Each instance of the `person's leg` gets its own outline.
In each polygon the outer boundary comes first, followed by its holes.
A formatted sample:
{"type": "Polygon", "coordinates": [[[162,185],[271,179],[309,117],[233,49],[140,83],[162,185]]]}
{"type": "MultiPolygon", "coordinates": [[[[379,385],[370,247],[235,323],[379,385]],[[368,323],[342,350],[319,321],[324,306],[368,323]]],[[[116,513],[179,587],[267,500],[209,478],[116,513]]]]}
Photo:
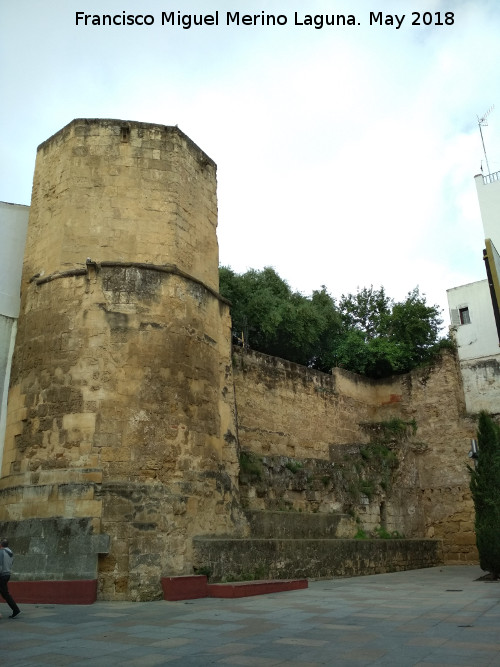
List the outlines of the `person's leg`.
{"type": "Polygon", "coordinates": [[[11,609],[15,617],[17,615],[21,612],[15,601],[10,594],[8,587],[8,582],[10,577],[0,577],[0,594],[4,599],[11,609]]]}

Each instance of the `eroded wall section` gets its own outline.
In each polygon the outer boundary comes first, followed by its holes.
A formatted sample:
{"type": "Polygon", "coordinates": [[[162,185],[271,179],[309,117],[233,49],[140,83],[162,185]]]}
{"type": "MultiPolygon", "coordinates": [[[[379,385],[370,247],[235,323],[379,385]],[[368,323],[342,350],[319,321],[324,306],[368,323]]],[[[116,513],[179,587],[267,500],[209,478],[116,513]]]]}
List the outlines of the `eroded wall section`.
{"type": "Polygon", "coordinates": [[[260,479],[240,489],[246,507],[257,511],[284,509],[306,512],[349,512],[357,521],[356,526],[368,532],[381,528],[410,537],[430,537],[442,539],[446,562],[476,561],[477,557],[473,527],[474,512],[469,490],[469,478],[467,468],[470,439],[475,434],[475,422],[466,417],[460,374],[455,356],[448,352],[433,366],[385,381],[373,381],[336,368],[331,376],[272,357],[234,348],[233,359],[240,447],[260,458],[263,465],[260,479]]]}

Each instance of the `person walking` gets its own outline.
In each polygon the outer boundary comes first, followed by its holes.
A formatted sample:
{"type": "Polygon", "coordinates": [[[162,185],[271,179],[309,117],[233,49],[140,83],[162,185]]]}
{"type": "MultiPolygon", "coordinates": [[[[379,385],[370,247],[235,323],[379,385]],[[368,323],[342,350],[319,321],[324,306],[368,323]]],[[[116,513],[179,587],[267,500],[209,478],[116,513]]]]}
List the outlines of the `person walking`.
{"type": "Polygon", "coordinates": [[[8,546],[8,540],[3,538],[0,542],[0,594],[8,604],[12,611],[12,613],[8,618],[16,618],[21,612],[15,601],[9,592],[8,587],[8,582],[10,578],[13,558],[14,556],[12,551],[8,546]]]}

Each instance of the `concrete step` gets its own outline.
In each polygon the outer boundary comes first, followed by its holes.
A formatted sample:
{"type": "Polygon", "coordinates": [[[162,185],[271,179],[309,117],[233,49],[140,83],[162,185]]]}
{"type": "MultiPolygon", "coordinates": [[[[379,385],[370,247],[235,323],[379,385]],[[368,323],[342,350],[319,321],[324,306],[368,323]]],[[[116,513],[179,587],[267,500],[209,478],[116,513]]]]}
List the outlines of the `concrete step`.
{"type": "Polygon", "coordinates": [[[257,580],[208,584],[206,575],[185,575],[183,576],[163,577],[161,581],[164,601],[178,601],[208,597],[219,598],[237,598],[304,589],[308,587],[307,579],[293,580],[257,580]]]}
{"type": "Polygon", "coordinates": [[[260,595],[308,588],[308,583],[307,579],[302,579],[298,580],[262,580],[235,582],[208,584],[209,596],[215,598],[240,598],[250,596],[260,595]]]}

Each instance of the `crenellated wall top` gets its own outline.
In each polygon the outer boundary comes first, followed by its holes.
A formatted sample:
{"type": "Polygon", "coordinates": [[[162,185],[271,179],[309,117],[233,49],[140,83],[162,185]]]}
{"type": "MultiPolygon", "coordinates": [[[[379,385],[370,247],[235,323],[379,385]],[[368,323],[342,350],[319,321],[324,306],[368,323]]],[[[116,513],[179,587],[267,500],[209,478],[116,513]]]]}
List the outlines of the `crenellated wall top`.
{"type": "Polygon", "coordinates": [[[152,131],[158,133],[158,136],[172,134],[176,134],[186,142],[194,153],[198,153],[201,159],[216,168],[216,163],[187,135],[177,126],[164,125],[160,124],[118,119],[86,118],[76,118],[41,143],[37,148],[37,152],[44,149],[48,149],[52,145],[67,138],[73,130],[77,134],[91,136],[93,128],[102,128],[111,129],[117,136],[121,136],[123,128],[152,131]]]}

